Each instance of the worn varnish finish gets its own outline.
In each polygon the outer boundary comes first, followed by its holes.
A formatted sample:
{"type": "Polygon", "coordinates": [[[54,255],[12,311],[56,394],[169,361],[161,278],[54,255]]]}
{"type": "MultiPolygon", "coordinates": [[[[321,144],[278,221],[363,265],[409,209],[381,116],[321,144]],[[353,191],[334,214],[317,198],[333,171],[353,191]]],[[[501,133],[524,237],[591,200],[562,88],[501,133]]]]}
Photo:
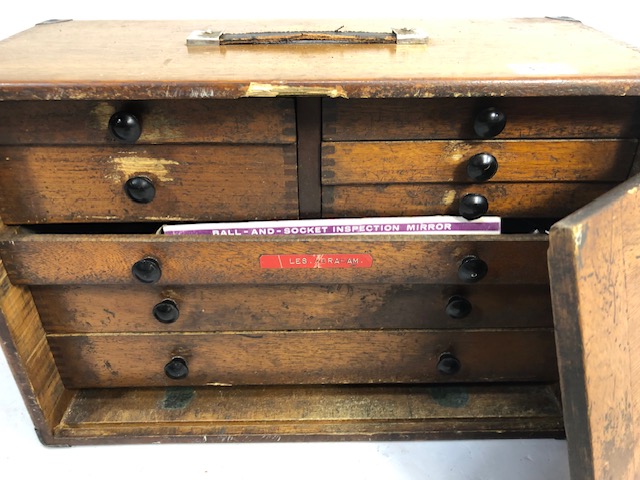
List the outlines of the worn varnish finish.
{"type": "Polygon", "coordinates": [[[215,286],[169,286],[164,288],[143,286],[36,286],[30,287],[47,333],[168,332],[244,330],[257,331],[339,329],[407,329],[414,328],[463,329],[552,327],[552,319],[548,285],[363,285],[343,284],[309,285],[215,286]],[[173,324],[160,323],[152,314],[153,306],[166,299],[174,300],[178,307],[180,316],[173,324]],[[452,318],[446,314],[445,307],[453,296],[464,297],[471,305],[471,312],[465,318],[452,318]]]}
{"type": "Polygon", "coordinates": [[[500,109],[506,116],[507,122],[504,129],[496,138],[503,139],[563,138],[636,138],[640,127],[639,102],[636,98],[569,97],[551,98],[483,98],[389,99],[323,100],[323,139],[329,141],[471,139],[479,139],[473,128],[476,115],[485,108],[492,107],[500,109]]]}
{"type": "Polygon", "coordinates": [[[381,142],[326,142],[322,148],[322,183],[326,185],[440,182],[472,183],[476,181],[467,174],[467,164],[474,155],[484,153],[494,156],[498,164],[498,172],[488,181],[499,182],[621,181],[627,178],[637,147],[637,141],[593,140],[513,141],[465,141],[381,142]]]}
{"type": "Polygon", "coordinates": [[[2,174],[0,178],[0,213],[6,224],[36,223],[169,221],[174,220],[212,221],[298,218],[297,170],[295,146],[263,145],[242,146],[236,145],[201,145],[194,146],[172,145],[113,147],[0,147],[2,174]],[[155,187],[155,198],[148,204],[135,203],[124,190],[127,180],[138,176],[149,179],[155,187]]]}
{"type": "Polygon", "coordinates": [[[488,215],[517,218],[529,218],[544,217],[557,218],[566,215],[587,204],[612,188],[616,184],[608,183],[590,183],[587,189],[583,183],[565,182],[543,183],[523,183],[489,182],[480,184],[458,184],[452,183],[406,184],[354,185],[323,186],[322,194],[323,204],[323,215],[328,218],[336,217],[385,216],[415,216],[436,214],[445,215],[459,215],[460,200],[467,194],[476,194],[484,196],[488,202],[488,215]]]}
{"type": "MultiPolygon", "coordinates": [[[[205,235],[181,236],[138,235],[26,235],[5,237],[0,243],[3,260],[11,281],[17,284],[41,285],[46,284],[123,284],[140,285],[131,272],[132,265],[139,260],[150,257],[158,261],[162,270],[159,285],[247,284],[398,283],[456,284],[463,283],[458,276],[458,268],[464,258],[475,255],[488,265],[488,274],[480,282],[487,284],[548,284],[548,273],[546,263],[547,240],[545,235],[510,235],[495,239],[490,236],[387,236],[307,237],[303,239],[250,237],[214,237],[205,235]],[[260,268],[260,255],[323,255],[326,259],[336,254],[362,254],[372,256],[372,265],[366,268],[260,268]]],[[[285,263],[296,262],[285,257],[285,263]]]]}
{"type": "Polygon", "coordinates": [[[640,231],[633,220],[640,214],[640,177],[635,177],[582,210],[559,222],[552,231],[549,259],[558,353],[564,400],[571,469],[573,478],[624,480],[637,479],[640,468],[640,300],[638,293],[640,286],[640,231]]]}
{"type": "Polygon", "coordinates": [[[334,384],[519,381],[552,381],[558,378],[552,329],[533,329],[528,331],[511,330],[446,332],[436,330],[386,331],[355,330],[339,331],[187,333],[175,334],[150,334],[50,335],[48,339],[67,388],[128,387],[180,385],[233,385],[334,384]],[[189,376],[179,381],[165,376],[164,366],[175,357],[182,357],[189,366],[189,376]],[[456,375],[443,375],[437,368],[440,355],[446,352],[453,353],[462,365],[456,375]]]}
{"type": "Polygon", "coordinates": [[[57,145],[111,145],[120,143],[108,130],[109,119],[115,112],[127,112],[135,115],[142,127],[142,132],[137,144],[198,143],[294,143],[296,139],[294,103],[292,99],[244,99],[240,101],[218,100],[165,100],[147,101],[72,101],[50,102],[31,101],[23,102],[1,102],[0,107],[0,144],[57,145]]]}

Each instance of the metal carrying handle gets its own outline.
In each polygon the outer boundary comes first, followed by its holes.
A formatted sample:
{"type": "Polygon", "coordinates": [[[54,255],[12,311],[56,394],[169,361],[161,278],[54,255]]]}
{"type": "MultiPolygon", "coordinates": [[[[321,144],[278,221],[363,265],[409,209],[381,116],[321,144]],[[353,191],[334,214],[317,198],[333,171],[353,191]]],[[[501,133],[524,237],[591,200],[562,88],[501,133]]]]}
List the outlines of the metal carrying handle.
{"type": "Polygon", "coordinates": [[[215,46],[238,45],[270,45],[293,44],[382,44],[427,44],[428,36],[423,30],[412,28],[395,28],[387,32],[373,32],[343,31],[339,29],[332,31],[304,31],[270,32],[226,33],[220,30],[211,29],[194,31],[187,39],[187,46],[215,46]]]}

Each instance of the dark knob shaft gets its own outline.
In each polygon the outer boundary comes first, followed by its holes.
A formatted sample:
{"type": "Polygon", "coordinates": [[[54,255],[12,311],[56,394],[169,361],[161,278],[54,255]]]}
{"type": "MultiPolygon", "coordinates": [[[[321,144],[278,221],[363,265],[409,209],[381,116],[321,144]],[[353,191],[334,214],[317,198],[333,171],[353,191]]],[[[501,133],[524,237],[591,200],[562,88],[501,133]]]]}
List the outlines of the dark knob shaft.
{"type": "Polygon", "coordinates": [[[453,375],[459,372],[461,368],[461,363],[452,353],[446,352],[440,355],[437,365],[437,368],[439,372],[445,375],[453,375]]]}
{"type": "Polygon", "coordinates": [[[470,314],[472,310],[472,306],[470,302],[465,298],[457,295],[450,298],[445,308],[445,311],[449,317],[456,319],[461,319],[466,317],[470,314]]]}
{"type": "Polygon", "coordinates": [[[111,133],[116,139],[126,143],[135,143],[139,138],[142,131],[140,122],[136,116],[127,112],[117,112],[111,116],[108,126],[111,133]]]}
{"type": "Polygon", "coordinates": [[[136,279],[144,283],[153,283],[158,281],[161,277],[162,272],[159,262],[152,258],[145,258],[138,261],[132,266],[132,273],[136,279]]]}
{"type": "Polygon", "coordinates": [[[467,194],[460,200],[459,209],[459,214],[467,220],[473,220],[481,217],[488,212],[489,205],[488,200],[483,195],[475,194],[467,194]]]}
{"type": "Polygon", "coordinates": [[[175,301],[170,299],[166,299],[161,302],[157,304],[153,307],[153,315],[158,321],[162,323],[169,324],[174,322],[178,319],[179,315],[179,309],[175,301]]]}
{"type": "Polygon", "coordinates": [[[188,366],[186,360],[180,357],[173,357],[171,361],[166,364],[164,368],[165,374],[170,378],[176,380],[186,378],[189,372],[188,366]]]}
{"type": "Polygon", "coordinates": [[[470,158],[467,164],[467,174],[472,180],[482,182],[489,180],[494,176],[498,169],[498,163],[496,159],[493,155],[486,153],[479,153],[470,158]]]}
{"type": "Polygon", "coordinates": [[[144,204],[150,203],[154,199],[156,191],[154,186],[151,180],[145,177],[137,176],[128,180],[125,184],[125,190],[127,194],[134,202],[144,204]]]}
{"type": "Polygon", "coordinates": [[[503,112],[494,107],[490,107],[479,112],[476,116],[474,122],[474,132],[481,138],[491,138],[500,134],[506,125],[506,117],[503,112]]]}
{"type": "Polygon", "coordinates": [[[488,265],[482,260],[475,256],[469,256],[463,259],[458,269],[458,276],[463,282],[470,283],[474,283],[479,281],[485,277],[488,272],[488,265]]]}

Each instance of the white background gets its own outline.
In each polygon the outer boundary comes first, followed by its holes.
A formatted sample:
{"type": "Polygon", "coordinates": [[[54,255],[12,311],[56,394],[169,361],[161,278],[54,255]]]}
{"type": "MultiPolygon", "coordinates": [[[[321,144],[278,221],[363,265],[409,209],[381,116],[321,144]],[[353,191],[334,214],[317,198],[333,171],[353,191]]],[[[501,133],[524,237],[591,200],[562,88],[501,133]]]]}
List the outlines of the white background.
{"type": "MultiPolygon", "coordinates": [[[[261,444],[153,445],[57,448],[43,447],[38,440],[4,358],[0,354],[0,478],[115,478],[194,479],[198,478],[239,479],[286,479],[413,480],[568,480],[566,442],[555,440],[388,442],[261,444]]],[[[436,2],[396,0],[379,3],[375,1],[349,3],[343,0],[235,2],[192,1],[180,2],[139,1],[101,2],[75,1],[11,1],[5,0],[0,19],[0,39],[9,36],[47,19],[203,19],[203,27],[212,20],[230,18],[421,18],[464,17],[468,18],[570,16],[628,43],[640,46],[639,7],[637,1],[540,1],[524,4],[513,0],[436,2]]]]}

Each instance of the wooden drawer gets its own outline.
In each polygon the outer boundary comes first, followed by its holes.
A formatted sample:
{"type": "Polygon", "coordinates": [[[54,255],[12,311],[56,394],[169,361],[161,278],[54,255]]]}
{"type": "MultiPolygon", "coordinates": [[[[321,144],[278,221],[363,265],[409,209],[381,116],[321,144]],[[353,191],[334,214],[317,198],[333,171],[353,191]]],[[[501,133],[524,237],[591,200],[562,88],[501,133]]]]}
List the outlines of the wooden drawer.
{"type": "Polygon", "coordinates": [[[326,185],[448,182],[465,183],[477,182],[466,171],[471,158],[479,154],[488,154],[494,157],[497,167],[495,174],[488,180],[498,182],[534,182],[621,181],[627,178],[636,152],[637,140],[544,140],[502,141],[490,140],[486,141],[358,142],[325,142],[322,147],[322,183],[326,185]]]}
{"type": "Polygon", "coordinates": [[[342,284],[320,285],[246,285],[141,287],[123,286],[32,286],[31,290],[45,330],[52,334],[142,332],[186,332],[318,330],[369,329],[472,329],[553,327],[548,285],[349,285],[342,284]]]}
{"type": "Polygon", "coordinates": [[[130,146],[126,148],[80,146],[76,147],[0,147],[2,168],[0,172],[0,214],[6,224],[35,223],[166,221],[173,220],[236,220],[298,218],[296,150],[293,145],[155,145],[151,146],[130,146]],[[138,176],[151,182],[155,195],[149,203],[139,203],[130,198],[125,187],[128,181],[138,176]]]}
{"type": "Polygon", "coordinates": [[[639,103],[627,98],[577,97],[549,98],[448,98],[426,99],[323,99],[323,139],[327,141],[371,140],[479,139],[473,128],[476,115],[485,108],[496,107],[507,117],[506,125],[499,139],[542,138],[635,138],[640,127],[639,103]]]}
{"type": "Polygon", "coordinates": [[[486,264],[486,275],[477,274],[472,280],[481,284],[547,285],[549,280],[546,260],[547,240],[545,235],[455,236],[367,236],[284,238],[247,237],[134,235],[65,235],[23,234],[5,235],[0,244],[0,252],[10,279],[14,284],[45,285],[118,284],[141,285],[131,272],[136,264],[145,271],[150,269],[159,276],[157,285],[260,284],[465,284],[469,279],[469,258],[476,258],[474,270],[480,262],[486,264]]]}
{"type": "Polygon", "coordinates": [[[248,332],[209,334],[73,335],[50,335],[48,339],[66,388],[184,385],[330,384],[394,383],[516,381],[549,381],[558,378],[553,333],[551,329],[525,331],[474,331],[453,333],[445,331],[391,331],[248,332]],[[186,378],[174,379],[165,374],[165,366],[177,357],[188,366],[186,378]],[[458,373],[444,374],[437,368],[443,353],[455,355],[459,362],[458,373]]]}
{"type": "Polygon", "coordinates": [[[468,194],[482,195],[488,200],[488,215],[497,215],[502,217],[539,218],[560,218],[584,206],[612,188],[616,184],[608,183],[583,183],[565,182],[543,183],[506,183],[490,182],[479,184],[466,184],[444,183],[416,184],[344,185],[325,185],[322,189],[322,212],[325,217],[407,216],[422,215],[458,215],[460,202],[463,197],[468,194]]]}
{"type": "Polygon", "coordinates": [[[268,99],[214,100],[198,99],[193,100],[113,101],[59,101],[55,102],[33,101],[9,101],[0,103],[0,144],[39,144],[43,145],[96,144],[110,144],[118,142],[108,129],[109,120],[114,113],[123,111],[134,114],[141,124],[142,132],[137,144],[184,143],[292,143],[296,142],[294,103],[293,99],[268,99]]]}

